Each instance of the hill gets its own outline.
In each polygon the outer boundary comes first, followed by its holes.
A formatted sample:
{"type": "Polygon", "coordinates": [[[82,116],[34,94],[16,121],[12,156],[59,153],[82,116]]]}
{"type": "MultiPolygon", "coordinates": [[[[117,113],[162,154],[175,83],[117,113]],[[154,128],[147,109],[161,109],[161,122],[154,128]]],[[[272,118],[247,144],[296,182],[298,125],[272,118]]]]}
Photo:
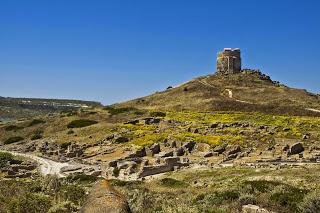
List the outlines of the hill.
{"type": "Polygon", "coordinates": [[[66,110],[70,110],[80,108],[85,108],[97,106],[102,105],[97,102],[76,100],[48,99],[22,98],[0,97],[0,121],[3,120],[19,119],[24,118],[32,117],[40,115],[44,115],[50,113],[60,112],[66,110]]]}
{"type": "Polygon", "coordinates": [[[196,78],[190,81],[175,87],[170,87],[166,90],[148,96],[117,104],[114,106],[121,107],[135,107],[141,109],[145,109],[180,110],[211,111],[232,111],[261,112],[275,114],[310,115],[320,115],[320,96],[309,92],[303,89],[297,89],[291,88],[270,79],[270,77],[263,74],[257,70],[243,70],[239,73],[226,75],[217,73],[217,74],[196,78]]]}

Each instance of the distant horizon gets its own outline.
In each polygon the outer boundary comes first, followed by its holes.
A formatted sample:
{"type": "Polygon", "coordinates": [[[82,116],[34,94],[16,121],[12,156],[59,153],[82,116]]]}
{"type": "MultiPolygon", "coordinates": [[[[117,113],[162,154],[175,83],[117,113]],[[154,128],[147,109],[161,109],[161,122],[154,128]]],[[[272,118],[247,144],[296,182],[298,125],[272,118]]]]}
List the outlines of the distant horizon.
{"type": "MultiPolygon", "coordinates": [[[[59,98],[53,97],[54,98],[48,97],[18,97],[4,96],[0,94],[0,97],[9,98],[22,98],[39,99],[50,99],[67,100],[85,101],[99,102],[103,105],[109,105],[123,102],[131,100],[142,97],[144,96],[135,97],[134,97],[130,99],[124,100],[118,102],[110,103],[106,103],[108,104],[101,102],[103,101],[96,100],[78,99],[63,98],[59,98]]],[[[304,88],[298,88],[292,87],[289,85],[285,85],[291,88],[298,89],[304,89],[311,93],[316,94],[320,94],[315,92],[310,91],[304,88]]],[[[149,94],[145,95],[145,96],[150,95],[158,91],[154,91],[149,94]]],[[[176,85],[168,85],[174,87],[180,85],[178,84],[176,85]]],[[[272,81],[276,81],[278,80],[272,79],[272,76],[270,76],[272,81]]],[[[241,70],[246,69],[251,69],[249,68],[244,68],[241,70]]],[[[185,83],[183,82],[179,83],[181,84],[185,83]]],[[[164,91],[167,88],[163,88],[164,91]]],[[[214,75],[212,74],[207,74],[210,75],[214,75]]],[[[265,74],[262,72],[261,70],[262,74],[265,74]]],[[[282,84],[282,82],[279,83],[282,84]]],[[[202,76],[197,76],[200,77],[202,76]]]]}
{"type": "Polygon", "coordinates": [[[197,77],[215,73],[216,53],[226,47],[241,48],[243,68],[258,69],[272,79],[293,88],[305,89],[310,92],[320,94],[319,62],[320,56],[320,16],[319,12],[320,2],[315,0],[274,0],[255,2],[244,0],[232,2],[213,1],[207,0],[186,2],[181,0],[154,2],[144,0],[134,1],[125,0],[120,2],[112,1],[87,1],[67,2],[60,0],[52,2],[44,2],[39,0],[17,1],[3,0],[0,4],[0,89],[0,96],[7,97],[86,100],[99,102],[105,105],[116,103],[148,95],[182,83],[197,77]]]}

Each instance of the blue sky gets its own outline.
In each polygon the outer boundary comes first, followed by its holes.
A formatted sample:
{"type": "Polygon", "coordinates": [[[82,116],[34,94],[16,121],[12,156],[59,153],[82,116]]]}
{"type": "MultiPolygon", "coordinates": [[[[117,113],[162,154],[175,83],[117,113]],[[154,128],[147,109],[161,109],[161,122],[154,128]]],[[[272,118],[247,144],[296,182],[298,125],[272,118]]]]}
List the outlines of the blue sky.
{"type": "Polygon", "coordinates": [[[214,72],[216,52],[226,47],[239,47],[242,51],[243,67],[259,69],[271,77],[292,87],[305,88],[313,92],[320,93],[319,65],[320,61],[320,0],[231,0],[227,1],[205,0],[163,0],[159,1],[141,0],[45,0],[0,0],[0,96],[58,98],[65,98],[93,100],[108,104],[146,95],[164,89],[170,85],[175,85],[201,75],[206,75],[214,72]]]}

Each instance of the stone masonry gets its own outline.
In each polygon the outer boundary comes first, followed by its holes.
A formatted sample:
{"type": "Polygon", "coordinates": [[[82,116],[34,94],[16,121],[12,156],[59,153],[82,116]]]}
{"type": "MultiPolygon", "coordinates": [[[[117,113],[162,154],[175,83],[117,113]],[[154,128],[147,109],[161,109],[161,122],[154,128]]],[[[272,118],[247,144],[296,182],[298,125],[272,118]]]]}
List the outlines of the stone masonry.
{"type": "Polygon", "coordinates": [[[229,48],[224,48],[224,50],[220,52],[218,52],[217,57],[217,71],[218,73],[227,74],[232,74],[239,73],[241,70],[241,60],[240,49],[238,48],[233,49],[229,48]]]}

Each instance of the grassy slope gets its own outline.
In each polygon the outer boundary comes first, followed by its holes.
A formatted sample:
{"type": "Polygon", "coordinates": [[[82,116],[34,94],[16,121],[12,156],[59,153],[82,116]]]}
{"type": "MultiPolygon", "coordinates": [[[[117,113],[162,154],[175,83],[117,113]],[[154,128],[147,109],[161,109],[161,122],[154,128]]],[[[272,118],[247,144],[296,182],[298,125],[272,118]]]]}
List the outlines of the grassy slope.
{"type": "Polygon", "coordinates": [[[269,113],[282,114],[286,113],[303,115],[320,114],[314,113],[304,109],[309,108],[320,109],[320,99],[318,95],[312,94],[304,90],[289,88],[274,82],[266,78],[262,74],[255,72],[244,73],[226,76],[220,75],[214,75],[197,78],[179,86],[141,98],[118,104],[115,106],[133,106],[145,109],[187,110],[206,111],[216,110],[239,111],[257,111],[269,113]],[[229,97],[228,89],[232,91],[233,98],[229,97]]]}

